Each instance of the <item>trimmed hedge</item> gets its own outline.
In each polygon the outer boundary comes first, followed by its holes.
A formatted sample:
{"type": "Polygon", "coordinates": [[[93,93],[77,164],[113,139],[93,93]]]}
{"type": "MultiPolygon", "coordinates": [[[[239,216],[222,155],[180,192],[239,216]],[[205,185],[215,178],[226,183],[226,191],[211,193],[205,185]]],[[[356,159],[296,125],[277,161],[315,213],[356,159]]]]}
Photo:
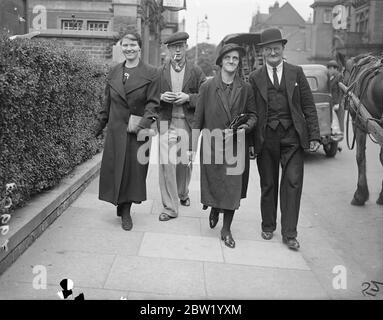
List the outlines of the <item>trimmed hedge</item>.
{"type": "Polygon", "coordinates": [[[13,197],[14,207],[22,206],[32,195],[53,187],[79,164],[90,158],[102,149],[102,141],[94,138],[94,131],[98,112],[101,107],[102,94],[105,83],[106,67],[91,60],[86,54],[72,51],[51,41],[21,39],[9,40],[6,35],[0,35],[0,197],[4,195],[6,183],[17,183],[17,189],[13,197]]]}

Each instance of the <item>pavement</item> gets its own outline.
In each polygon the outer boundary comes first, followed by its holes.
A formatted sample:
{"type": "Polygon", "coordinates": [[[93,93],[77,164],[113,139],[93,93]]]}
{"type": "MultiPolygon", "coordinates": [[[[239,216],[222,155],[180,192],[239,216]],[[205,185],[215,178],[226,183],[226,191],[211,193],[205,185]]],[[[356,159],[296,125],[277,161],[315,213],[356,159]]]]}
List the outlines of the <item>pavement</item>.
{"type": "MultiPolygon", "coordinates": [[[[147,181],[148,200],[139,205],[132,205],[133,231],[123,231],[114,205],[98,200],[98,176],[87,186],[81,194],[0,277],[0,299],[45,299],[58,300],[59,283],[64,277],[74,281],[74,296],[82,292],[86,299],[131,299],[135,300],[178,299],[184,300],[205,299],[324,299],[371,299],[361,294],[361,284],[366,281],[379,279],[372,278],[359,264],[348,260],[335,244],[331,235],[316,219],[316,212],[327,205],[319,195],[324,192],[323,185],[315,184],[317,171],[305,169],[305,186],[303,192],[298,232],[301,249],[297,251],[289,250],[282,242],[279,226],[271,241],[261,239],[260,194],[259,179],[255,160],[251,165],[248,197],[241,202],[241,207],[235,214],[232,226],[232,233],[236,243],[236,249],[227,248],[219,238],[222,216],[215,229],[210,229],[208,221],[209,210],[203,211],[200,202],[199,167],[195,164],[190,187],[191,207],[180,207],[179,217],[166,222],[159,222],[158,217],[161,211],[161,202],[158,180],[158,166],[156,162],[156,145],[153,146],[147,181]]],[[[327,161],[322,154],[320,161],[327,161]]]]}

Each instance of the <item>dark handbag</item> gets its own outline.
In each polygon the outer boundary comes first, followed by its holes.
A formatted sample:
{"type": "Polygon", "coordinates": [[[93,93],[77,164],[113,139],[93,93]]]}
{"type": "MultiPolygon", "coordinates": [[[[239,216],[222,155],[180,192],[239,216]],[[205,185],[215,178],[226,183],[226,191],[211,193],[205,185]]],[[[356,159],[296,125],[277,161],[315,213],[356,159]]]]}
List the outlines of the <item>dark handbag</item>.
{"type": "Polygon", "coordinates": [[[247,114],[239,114],[232,120],[229,126],[229,129],[237,130],[239,126],[247,122],[249,118],[249,115],[247,114]]]}

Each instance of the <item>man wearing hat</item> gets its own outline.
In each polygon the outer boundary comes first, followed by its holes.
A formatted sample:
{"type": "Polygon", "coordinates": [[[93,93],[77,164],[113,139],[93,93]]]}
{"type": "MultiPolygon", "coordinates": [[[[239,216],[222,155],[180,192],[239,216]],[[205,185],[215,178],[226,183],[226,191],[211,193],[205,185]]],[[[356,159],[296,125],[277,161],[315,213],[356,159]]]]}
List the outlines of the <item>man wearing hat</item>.
{"type": "Polygon", "coordinates": [[[188,150],[189,142],[191,138],[191,131],[195,108],[200,85],[206,80],[204,73],[198,66],[186,61],[187,40],[190,36],[185,32],[177,32],[173,34],[164,42],[167,46],[169,52],[170,58],[160,69],[160,81],[161,87],[159,121],[159,149],[160,153],[159,176],[160,189],[163,207],[162,211],[159,216],[159,221],[167,221],[178,216],[178,201],[180,200],[181,205],[190,206],[189,188],[192,166],[188,164],[188,159],[185,153],[186,159],[182,159],[182,150],[188,150]],[[178,154],[180,153],[179,148],[181,146],[181,158],[178,154]]]}
{"type": "Polygon", "coordinates": [[[317,113],[312,94],[309,85],[301,67],[296,66],[283,61],[283,53],[287,40],[283,39],[279,29],[273,28],[262,31],[260,47],[266,63],[259,69],[251,73],[249,80],[254,92],[258,117],[258,122],[254,136],[255,150],[260,178],[261,192],[262,238],[266,240],[271,240],[276,229],[278,194],[280,189],[281,230],[283,242],[291,249],[297,250],[300,246],[297,240],[297,227],[303,181],[303,150],[307,149],[313,152],[319,148],[320,134],[317,113]],[[280,185],[279,184],[279,169],[281,165],[282,171],[280,185]]]}
{"type": "MultiPolygon", "coordinates": [[[[231,225],[235,211],[239,208],[241,199],[246,197],[249,171],[249,136],[256,123],[256,113],[253,93],[250,85],[242,80],[238,73],[241,58],[245,52],[243,48],[233,43],[222,45],[215,63],[221,67],[217,74],[202,85],[195,113],[193,129],[202,130],[200,157],[201,202],[205,208],[210,207],[209,225],[211,229],[217,225],[220,213],[223,212],[223,225],[219,236],[229,248],[235,248],[235,242],[231,233],[231,225]],[[228,157],[230,146],[236,151],[237,157],[234,161],[228,157]],[[234,162],[238,170],[230,172],[234,162]],[[234,128],[232,123],[237,123],[234,128]]],[[[193,136],[193,154],[197,147],[198,137],[193,136]]]]}
{"type": "Polygon", "coordinates": [[[333,113],[332,127],[333,139],[339,141],[343,139],[344,121],[344,107],[340,104],[341,96],[341,90],[338,83],[341,81],[342,77],[341,73],[339,71],[339,67],[338,63],[334,60],[330,60],[327,65],[329,75],[330,83],[330,92],[332,97],[333,113]]]}

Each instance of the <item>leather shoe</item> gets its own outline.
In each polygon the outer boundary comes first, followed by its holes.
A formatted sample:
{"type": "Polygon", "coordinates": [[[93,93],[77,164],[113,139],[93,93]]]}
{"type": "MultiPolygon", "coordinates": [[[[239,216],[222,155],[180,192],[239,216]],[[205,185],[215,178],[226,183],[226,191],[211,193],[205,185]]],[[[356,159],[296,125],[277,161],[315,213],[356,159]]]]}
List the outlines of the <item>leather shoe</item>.
{"type": "Polygon", "coordinates": [[[227,233],[226,234],[221,231],[221,240],[223,240],[225,245],[230,248],[235,248],[235,242],[230,231],[227,233]]]}
{"type": "Polygon", "coordinates": [[[296,239],[297,238],[293,238],[283,237],[283,243],[287,245],[290,249],[297,250],[300,248],[300,244],[299,243],[296,239]]]}
{"type": "Polygon", "coordinates": [[[184,200],[180,200],[180,204],[184,206],[190,206],[190,199],[188,198],[184,200]]]}
{"type": "Polygon", "coordinates": [[[216,208],[211,208],[210,214],[209,217],[209,225],[212,230],[217,224],[219,220],[219,210],[216,208]]]}
{"type": "Polygon", "coordinates": [[[161,213],[159,216],[159,221],[168,221],[168,220],[176,218],[176,217],[171,216],[166,213],[161,213]]]}
{"type": "Polygon", "coordinates": [[[124,207],[121,212],[122,228],[127,231],[129,231],[132,229],[133,225],[132,219],[130,213],[130,207],[128,208],[124,207]]]}
{"type": "Polygon", "coordinates": [[[263,239],[267,240],[271,240],[273,237],[273,232],[262,231],[261,235],[263,239]]]}

